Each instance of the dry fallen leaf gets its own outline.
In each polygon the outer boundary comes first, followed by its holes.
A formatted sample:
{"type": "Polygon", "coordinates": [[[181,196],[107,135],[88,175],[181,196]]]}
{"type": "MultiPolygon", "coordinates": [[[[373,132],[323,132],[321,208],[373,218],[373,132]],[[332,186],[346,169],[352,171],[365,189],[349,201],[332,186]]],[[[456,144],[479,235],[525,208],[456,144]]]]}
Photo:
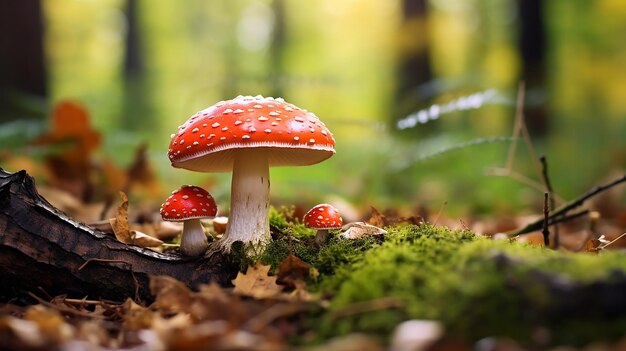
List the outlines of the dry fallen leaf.
{"type": "Polygon", "coordinates": [[[349,223],[343,226],[340,236],[347,239],[358,239],[370,236],[384,235],[387,234],[387,231],[381,228],[362,222],[352,222],[354,223],[349,223]]]}
{"type": "Polygon", "coordinates": [[[156,298],[154,304],[155,307],[167,312],[188,312],[191,304],[191,290],[183,283],[169,276],[150,276],[150,291],[156,298]]]}
{"type": "Polygon", "coordinates": [[[276,274],[278,282],[291,288],[295,288],[295,281],[304,279],[309,276],[309,265],[296,256],[290,253],[280,264],[277,269],[277,273],[276,274]]]}
{"type": "Polygon", "coordinates": [[[139,231],[134,230],[130,230],[130,234],[132,239],[132,243],[139,246],[144,247],[157,247],[162,246],[164,242],[157,238],[151,236],[139,231]]]}
{"type": "Polygon", "coordinates": [[[371,217],[367,220],[367,224],[379,227],[384,227],[398,224],[402,223],[419,225],[424,222],[423,218],[418,215],[408,216],[410,217],[399,216],[394,213],[388,214],[383,214],[379,212],[375,207],[371,207],[371,217]]]}
{"type": "Polygon", "coordinates": [[[235,287],[233,291],[236,294],[250,296],[256,299],[261,299],[275,296],[281,293],[282,287],[276,284],[277,277],[268,275],[271,266],[258,263],[254,267],[249,266],[245,274],[240,272],[232,282],[235,287]]]}
{"type": "Polygon", "coordinates": [[[89,114],[85,107],[77,103],[69,101],[62,101],[55,106],[51,119],[51,128],[50,132],[41,136],[35,143],[52,151],[45,160],[45,165],[50,172],[52,185],[70,192],[75,196],[81,199],[89,198],[94,187],[92,176],[96,171],[92,161],[92,155],[101,143],[101,136],[98,132],[91,129],[89,114]]]}
{"type": "Polygon", "coordinates": [[[128,221],[128,199],[125,193],[120,191],[119,195],[123,202],[118,206],[116,216],[115,218],[110,219],[111,226],[116,237],[118,241],[128,244],[132,243],[132,237],[129,226],[128,221]]]}

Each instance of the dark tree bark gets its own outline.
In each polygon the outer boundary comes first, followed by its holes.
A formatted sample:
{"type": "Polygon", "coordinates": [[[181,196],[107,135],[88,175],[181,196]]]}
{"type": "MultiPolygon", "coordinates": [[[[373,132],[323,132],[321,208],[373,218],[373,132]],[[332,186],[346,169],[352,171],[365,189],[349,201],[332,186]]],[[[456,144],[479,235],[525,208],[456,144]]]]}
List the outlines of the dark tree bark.
{"type": "Polygon", "coordinates": [[[140,26],[139,14],[140,8],[137,0],[127,0],[125,9],[126,21],[125,52],[123,65],[125,94],[124,95],[124,111],[119,122],[125,129],[133,131],[139,131],[154,123],[153,118],[155,114],[150,112],[149,88],[146,83],[146,70],[143,51],[142,32],[140,26]]]}
{"type": "Polygon", "coordinates": [[[525,120],[530,133],[534,136],[540,136],[545,134],[548,130],[548,122],[547,113],[544,102],[545,100],[545,63],[546,30],[544,18],[543,1],[539,0],[518,0],[519,16],[519,49],[522,60],[521,79],[525,81],[527,89],[527,97],[529,101],[525,106],[525,120]]]}
{"type": "Polygon", "coordinates": [[[428,83],[432,81],[433,77],[430,60],[429,43],[426,23],[428,14],[427,0],[402,0],[402,31],[401,36],[408,45],[400,48],[397,78],[396,100],[397,100],[395,118],[402,118],[418,109],[432,93],[428,88],[428,83]]]}
{"type": "Polygon", "coordinates": [[[150,302],[149,275],[169,275],[193,287],[213,281],[223,286],[229,285],[238,268],[222,255],[214,254],[210,258],[184,259],[173,253],[158,253],[152,250],[122,243],[109,235],[74,221],[58,210],[37,194],[34,184],[34,180],[23,171],[12,174],[0,170],[0,282],[0,300],[4,301],[21,295],[25,292],[45,293],[51,296],[65,294],[79,298],[86,297],[122,301],[128,297],[150,302]]]}
{"type": "Polygon", "coordinates": [[[47,97],[47,85],[44,52],[43,47],[43,22],[41,4],[40,0],[21,0],[19,1],[0,1],[0,122],[19,117],[20,104],[17,97],[23,95],[29,97],[47,97]]]}

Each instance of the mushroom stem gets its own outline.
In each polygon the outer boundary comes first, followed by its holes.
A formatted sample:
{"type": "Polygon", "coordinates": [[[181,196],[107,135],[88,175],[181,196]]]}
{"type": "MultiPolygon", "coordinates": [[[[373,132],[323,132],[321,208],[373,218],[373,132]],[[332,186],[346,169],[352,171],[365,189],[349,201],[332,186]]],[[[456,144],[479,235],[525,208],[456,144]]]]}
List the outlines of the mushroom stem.
{"type": "Polygon", "coordinates": [[[196,257],[201,255],[208,249],[208,242],[203,228],[200,219],[190,219],[183,222],[183,230],[181,240],[180,249],[183,255],[196,257]]]}
{"type": "Polygon", "coordinates": [[[261,148],[255,151],[245,150],[236,154],[234,161],[231,188],[231,204],[229,220],[225,234],[218,244],[224,251],[229,251],[232,243],[239,241],[244,243],[249,253],[253,254],[264,246],[270,239],[268,211],[269,211],[269,191],[270,187],[269,172],[269,164],[266,153],[261,148]]]}

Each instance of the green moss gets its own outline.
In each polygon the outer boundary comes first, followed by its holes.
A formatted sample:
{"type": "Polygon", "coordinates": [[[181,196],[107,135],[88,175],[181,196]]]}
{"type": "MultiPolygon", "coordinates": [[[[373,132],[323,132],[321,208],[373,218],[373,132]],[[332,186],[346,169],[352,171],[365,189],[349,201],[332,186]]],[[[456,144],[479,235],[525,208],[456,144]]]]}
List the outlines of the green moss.
{"type": "Polygon", "coordinates": [[[593,292],[601,292],[602,285],[617,279],[626,282],[626,261],[621,253],[608,253],[598,256],[557,252],[534,247],[476,237],[472,233],[423,225],[391,229],[386,241],[382,245],[373,246],[359,257],[334,269],[336,273],[321,280],[322,290],[334,294],[329,311],[314,322],[322,338],[358,331],[386,338],[398,323],[408,319],[432,319],[441,321],[451,337],[472,341],[488,336],[506,336],[527,342],[535,330],[541,327],[550,330],[553,344],[583,344],[592,340],[617,338],[623,333],[626,317],[612,314],[610,303],[594,300],[593,292]],[[378,301],[391,297],[397,297],[403,306],[388,308],[361,313],[350,312],[357,303],[378,301]]]}
{"type": "Polygon", "coordinates": [[[396,325],[407,319],[429,319],[441,321],[450,337],[472,341],[489,336],[504,336],[527,342],[538,328],[549,330],[552,344],[583,344],[595,340],[620,338],[626,328],[626,315],[612,312],[614,304],[621,304],[619,311],[626,311],[626,302],[619,291],[611,295],[616,283],[626,289],[626,260],[621,253],[604,253],[600,255],[556,252],[551,250],[477,237],[475,233],[425,225],[387,228],[389,232],[384,239],[344,240],[334,232],[327,243],[320,247],[314,241],[314,232],[302,227],[287,210],[270,211],[273,239],[263,254],[252,258],[239,254],[242,269],[258,260],[275,268],[292,252],[320,273],[319,277],[308,282],[308,289],[330,295],[330,307],[309,316],[310,326],[321,339],[356,332],[387,338],[396,325]],[[376,307],[376,301],[389,302],[390,298],[399,305],[361,310],[361,306],[376,307]],[[602,294],[600,298],[594,298],[596,293],[602,294]]]}

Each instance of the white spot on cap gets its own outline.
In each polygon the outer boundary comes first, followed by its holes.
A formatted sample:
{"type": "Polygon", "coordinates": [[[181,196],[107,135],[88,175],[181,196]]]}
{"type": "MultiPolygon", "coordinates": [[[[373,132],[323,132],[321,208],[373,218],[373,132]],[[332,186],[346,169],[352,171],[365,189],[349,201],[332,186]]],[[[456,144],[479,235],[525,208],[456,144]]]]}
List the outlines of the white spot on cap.
{"type": "Polygon", "coordinates": [[[304,119],[301,117],[298,116],[294,118],[294,120],[300,122],[304,122],[304,119]]]}
{"type": "Polygon", "coordinates": [[[197,127],[193,129],[192,132],[195,133],[199,131],[199,127],[198,129],[197,127]]]}
{"type": "Polygon", "coordinates": [[[276,111],[273,111],[269,112],[269,115],[272,116],[279,116],[280,114],[280,113],[276,111]]]}
{"type": "Polygon", "coordinates": [[[181,139],[179,143],[180,145],[184,144],[185,140],[183,139],[181,139]]]}
{"type": "Polygon", "coordinates": [[[250,136],[248,135],[244,135],[243,134],[242,139],[250,139],[250,136]]]}
{"type": "Polygon", "coordinates": [[[294,136],[293,140],[294,139],[296,141],[298,141],[300,138],[298,136],[294,136]]]}
{"type": "Polygon", "coordinates": [[[258,120],[261,121],[267,121],[268,119],[268,118],[264,116],[262,116],[258,117],[258,120]]]}
{"type": "Polygon", "coordinates": [[[222,131],[227,131],[228,129],[228,127],[224,127],[223,126],[222,131]]]}
{"type": "Polygon", "coordinates": [[[272,122],[271,125],[273,126],[277,126],[278,124],[278,122],[272,122]]]}
{"type": "Polygon", "coordinates": [[[255,104],[254,106],[253,104],[253,108],[260,109],[263,107],[263,106],[259,104],[255,104]]]}
{"type": "Polygon", "coordinates": [[[187,199],[190,197],[187,195],[183,195],[182,197],[183,199],[187,199]]]}
{"type": "Polygon", "coordinates": [[[201,125],[204,127],[207,127],[208,125],[209,124],[205,123],[201,125]]]}
{"type": "Polygon", "coordinates": [[[238,120],[234,122],[235,127],[236,126],[242,124],[243,122],[239,120],[238,120]]]}
{"type": "Polygon", "coordinates": [[[225,114],[228,114],[233,112],[233,110],[229,108],[227,109],[226,109],[221,113],[225,114]]]}
{"type": "Polygon", "coordinates": [[[198,137],[203,138],[205,137],[205,134],[202,134],[198,137]]]}
{"type": "Polygon", "coordinates": [[[215,128],[219,127],[221,125],[217,122],[216,122],[212,124],[212,127],[215,128]]]}
{"type": "Polygon", "coordinates": [[[176,134],[171,134],[170,137],[171,138],[175,137],[176,134]]]}
{"type": "Polygon", "coordinates": [[[287,106],[284,108],[285,110],[291,112],[295,110],[291,107],[287,106]]]}
{"type": "Polygon", "coordinates": [[[199,142],[198,141],[194,141],[193,144],[194,145],[199,145],[199,142]]]}
{"type": "Polygon", "coordinates": [[[223,141],[227,139],[224,135],[223,137],[220,137],[220,140],[223,141]]]}
{"type": "Polygon", "coordinates": [[[322,134],[326,136],[328,134],[326,130],[321,130],[321,134],[322,134]]]}
{"type": "Polygon", "coordinates": [[[216,136],[215,134],[210,134],[207,139],[210,139],[216,136]]]}
{"type": "Polygon", "coordinates": [[[272,131],[272,130],[268,128],[269,129],[265,129],[264,132],[267,133],[271,133],[272,131]]]}
{"type": "Polygon", "coordinates": [[[312,138],[308,141],[311,143],[315,143],[315,139],[312,138]]]}
{"type": "Polygon", "coordinates": [[[247,130],[252,133],[257,131],[256,130],[254,127],[253,127],[251,127],[247,130]]]}
{"type": "Polygon", "coordinates": [[[236,110],[232,112],[235,114],[239,114],[244,112],[244,110],[240,109],[236,109],[236,110]]]}

